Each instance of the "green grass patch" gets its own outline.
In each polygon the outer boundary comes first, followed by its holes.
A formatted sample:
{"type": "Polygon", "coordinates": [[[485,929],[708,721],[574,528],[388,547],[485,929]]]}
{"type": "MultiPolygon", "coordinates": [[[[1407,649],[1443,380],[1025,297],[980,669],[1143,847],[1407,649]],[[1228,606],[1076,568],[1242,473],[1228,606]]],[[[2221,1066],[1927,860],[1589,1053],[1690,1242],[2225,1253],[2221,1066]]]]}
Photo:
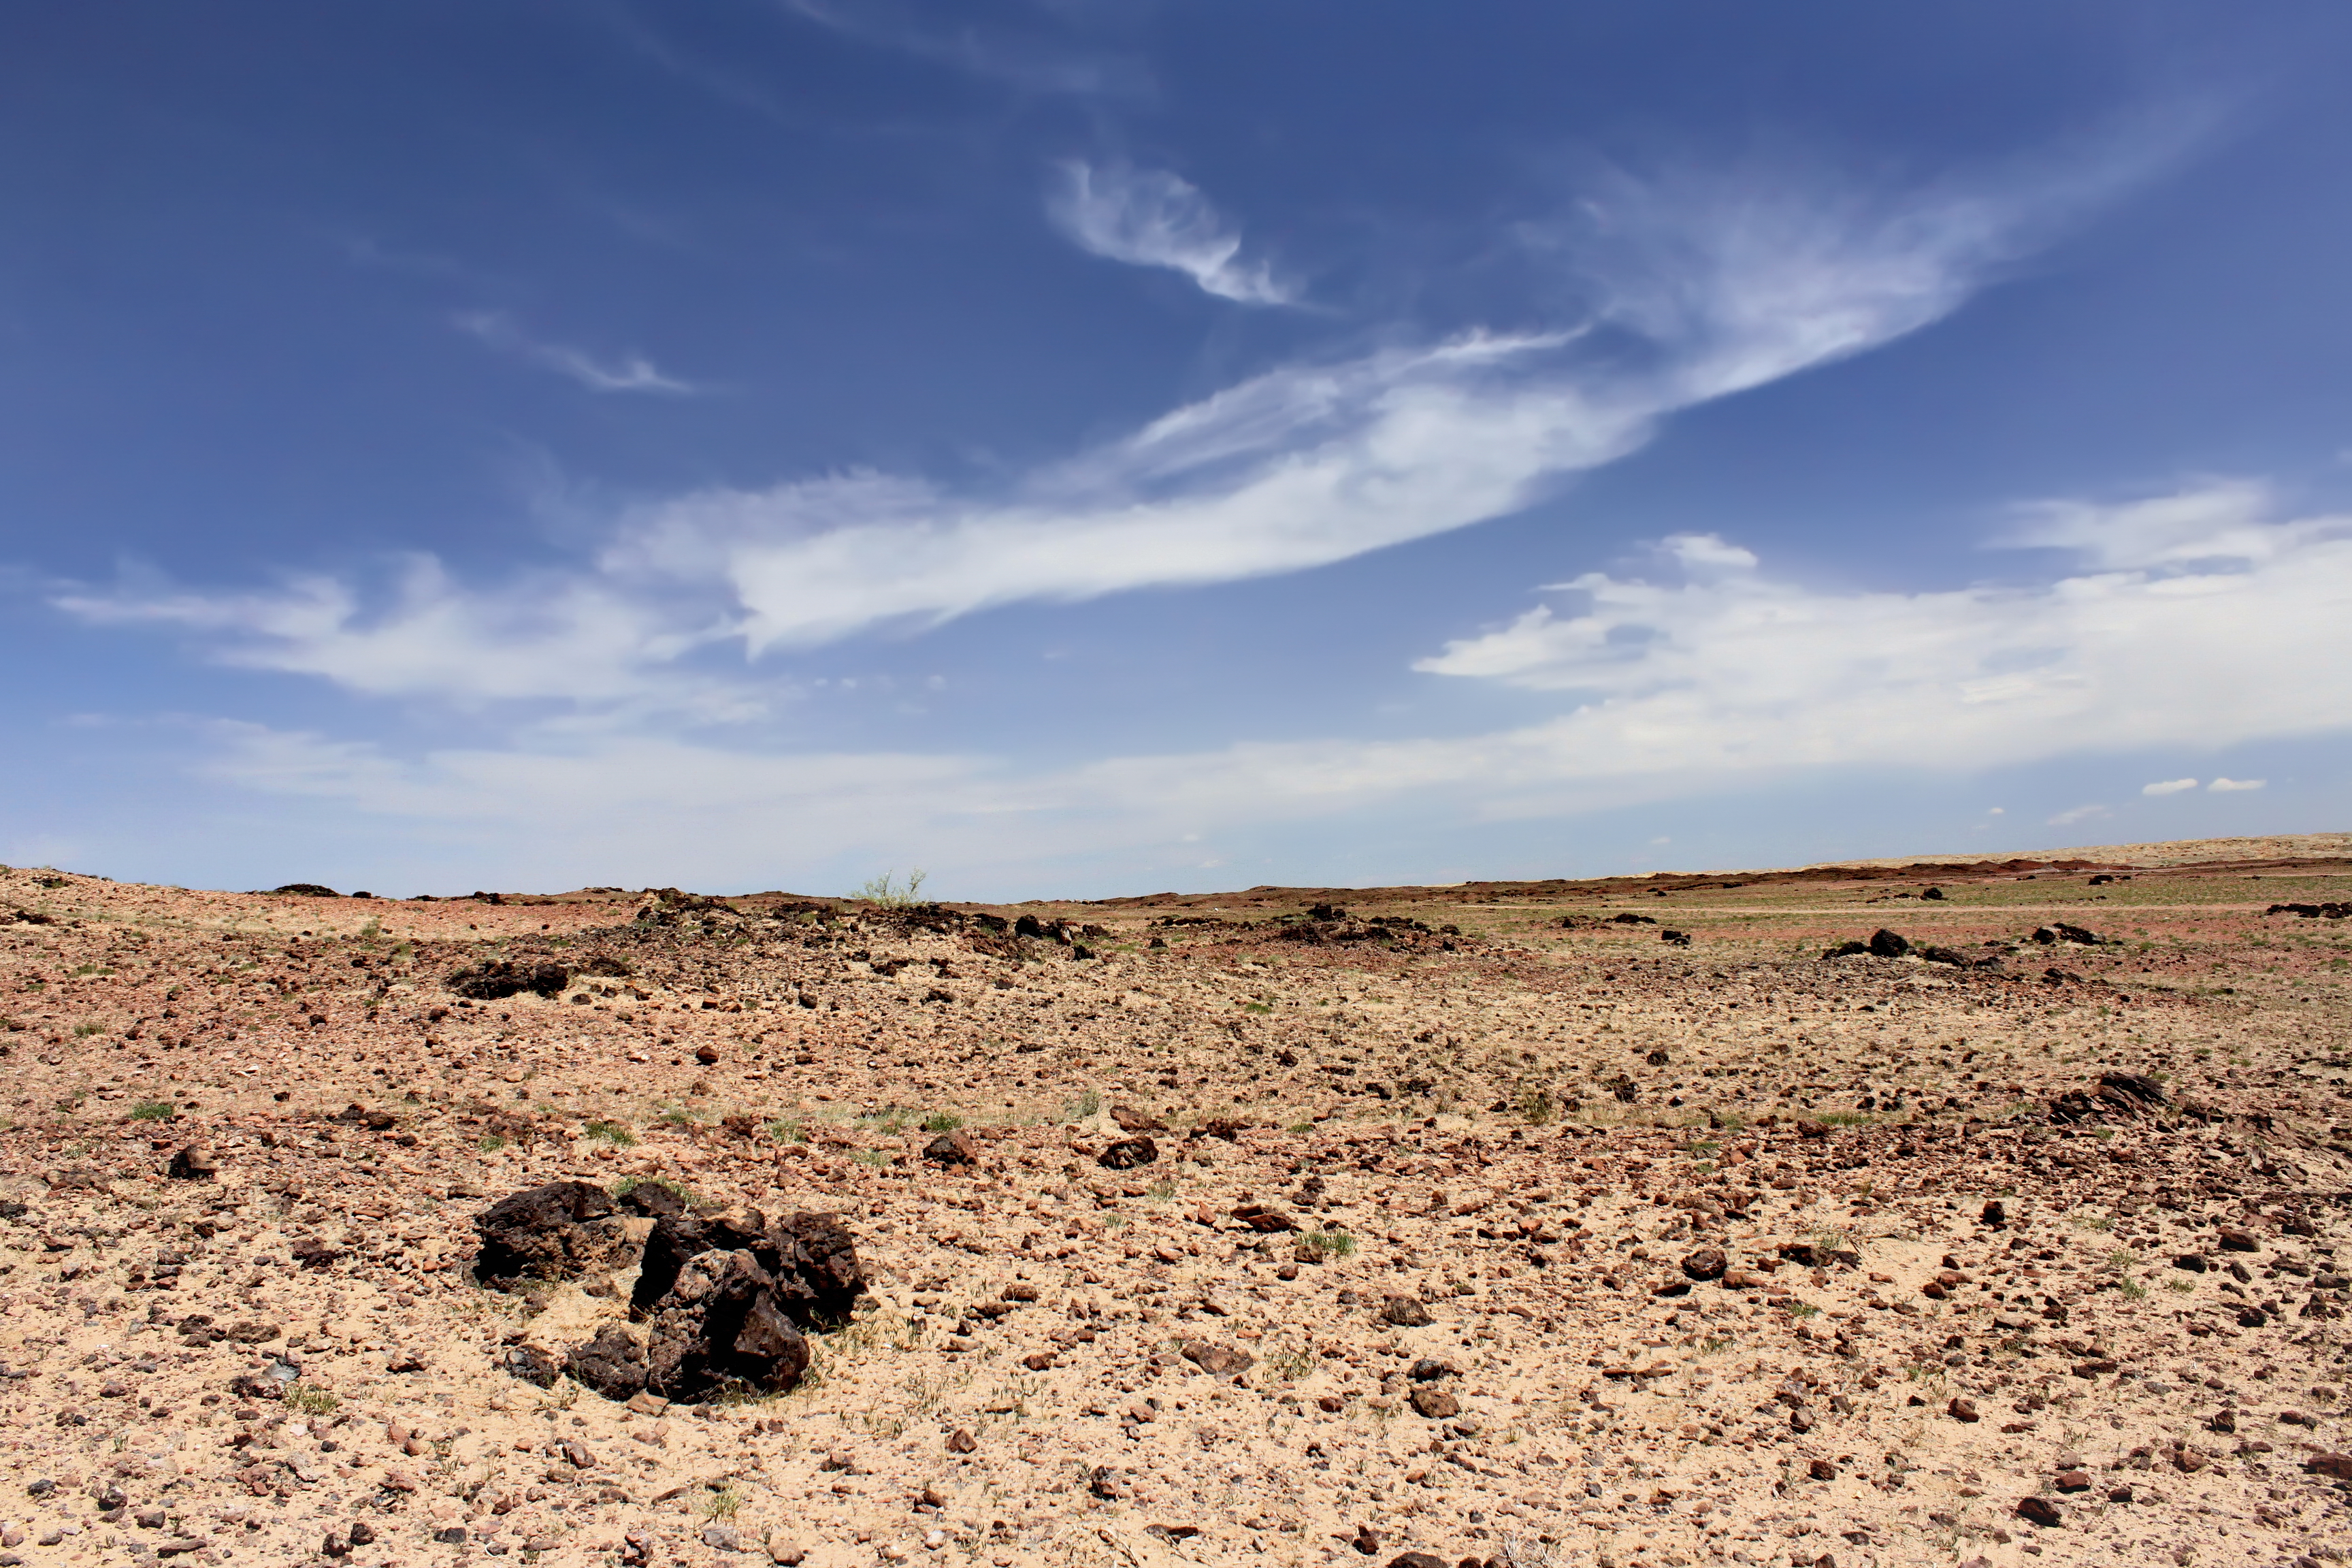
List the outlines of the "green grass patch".
{"type": "Polygon", "coordinates": [[[105,1025],[94,1022],[85,1021],[75,1026],[71,1033],[78,1037],[86,1037],[105,1032],[105,1025]]]}
{"type": "Polygon", "coordinates": [[[176,1107],[167,1100],[142,1100],[132,1107],[129,1113],[130,1120],[144,1121],[168,1121],[176,1115],[176,1107]]]}
{"type": "Polygon", "coordinates": [[[1343,1258],[1352,1256],[1358,1248],[1357,1237],[1343,1230],[1327,1229],[1301,1235],[1297,1245],[1324,1259],[1343,1258]]]}
{"type": "Polygon", "coordinates": [[[509,1140],[501,1134],[495,1132],[486,1132],[477,1142],[477,1150],[486,1152],[493,1152],[508,1147],[509,1140]]]}
{"type": "Polygon", "coordinates": [[[923,1131],[937,1134],[950,1132],[964,1127],[964,1119],[957,1114],[946,1111],[939,1111],[928,1116],[920,1124],[923,1131]]]}
{"type": "Polygon", "coordinates": [[[1065,1104],[1058,1115],[1059,1120],[1067,1122],[1076,1122],[1089,1120],[1101,1112],[1102,1100],[1099,1092],[1090,1089],[1065,1104]]]}
{"type": "Polygon", "coordinates": [[[762,1125],[772,1138],[781,1142],[805,1143],[807,1140],[803,1125],[800,1119],[781,1117],[770,1121],[762,1125]]]}
{"type": "Polygon", "coordinates": [[[312,1415],[324,1415],[336,1410],[340,1404],[339,1397],[327,1390],[297,1383],[289,1386],[283,1396],[283,1402],[295,1409],[312,1415]]]}
{"type": "Polygon", "coordinates": [[[583,1124],[583,1135],[588,1139],[601,1141],[617,1148],[634,1147],[638,1142],[636,1136],[627,1126],[609,1120],[592,1120],[583,1124]]]}

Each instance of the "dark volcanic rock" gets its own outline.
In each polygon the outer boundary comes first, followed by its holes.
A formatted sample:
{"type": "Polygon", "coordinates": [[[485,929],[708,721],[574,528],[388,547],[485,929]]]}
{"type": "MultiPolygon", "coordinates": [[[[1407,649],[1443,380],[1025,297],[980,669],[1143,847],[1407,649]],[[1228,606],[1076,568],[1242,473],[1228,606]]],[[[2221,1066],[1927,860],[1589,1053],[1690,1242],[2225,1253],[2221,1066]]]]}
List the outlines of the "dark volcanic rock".
{"type": "Polygon", "coordinates": [[[600,1331],[594,1340],[573,1348],[564,1364],[564,1370],[579,1383],[608,1399],[623,1403],[644,1390],[647,1379],[645,1351],[622,1325],[610,1324],[600,1331]]]}
{"type": "Polygon", "coordinates": [[[460,995],[478,1000],[499,1000],[528,991],[551,998],[563,991],[570,983],[571,974],[562,965],[551,963],[520,963],[506,960],[487,960],[478,965],[452,973],[445,983],[447,989],[460,995]]]}
{"type": "Polygon", "coordinates": [[[1418,1298],[1409,1295],[1391,1295],[1385,1300],[1379,1315],[1381,1321],[1396,1327],[1412,1327],[1427,1326],[1433,1321],[1426,1307],[1418,1298]]]}
{"type": "Polygon", "coordinates": [[[799,1212],[770,1224],[758,1210],[747,1209],[705,1216],[680,1210],[659,1217],[646,1243],[632,1304],[640,1311],[656,1310],[691,1259],[713,1250],[746,1252],[767,1276],[777,1303],[797,1322],[809,1327],[843,1317],[866,1286],[850,1233],[835,1215],[799,1212]]]}
{"type": "Polygon", "coordinates": [[[625,1257],[632,1249],[625,1223],[614,1216],[614,1202],[603,1188],[581,1182],[559,1182],[515,1194],[485,1210],[473,1223],[482,1244],[474,1272],[479,1281],[504,1289],[526,1279],[562,1280],[626,1267],[625,1257]]]}
{"type": "Polygon", "coordinates": [[[1105,1168],[1115,1170],[1126,1170],[1156,1161],[1159,1153],[1156,1145],[1150,1137],[1134,1137],[1115,1142],[1107,1146],[1097,1157],[1097,1163],[1105,1168]]]}
{"type": "Polygon", "coordinates": [[[648,1315],[644,1387],[663,1397],[684,1404],[737,1386],[774,1394],[795,1386],[810,1363],[807,1341],[780,1303],[780,1281],[747,1250],[713,1249],[687,1259],[648,1315]]]}
{"type": "Polygon", "coordinates": [[[1727,1257],[1720,1248],[1704,1247],[1692,1252],[1682,1260],[1681,1267],[1684,1273],[1694,1280],[1705,1280],[1721,1278],[1727,1267],[1727,1257]]]}
{"type": "Polygon", "coordinates": [[[1883,927],[1869,939],[1868,949],[1872,955],[1886,958],[1899,958],[1912,951],[1907,938],[1883,927]]]}

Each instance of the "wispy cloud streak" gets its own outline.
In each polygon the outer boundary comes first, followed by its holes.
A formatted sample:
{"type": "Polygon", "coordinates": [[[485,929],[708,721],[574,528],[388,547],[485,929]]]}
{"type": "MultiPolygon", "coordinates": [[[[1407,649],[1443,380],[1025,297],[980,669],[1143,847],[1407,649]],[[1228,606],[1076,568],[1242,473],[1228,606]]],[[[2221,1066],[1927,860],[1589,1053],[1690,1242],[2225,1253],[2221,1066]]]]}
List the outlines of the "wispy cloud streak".
{"type": "Polygon", "coordinates": [[[1290,292],[1276,283],[1265,262],[1241,263],[1242,241],[1198,188],[1171,173],[1068,160],[1057,167],[1057,183],[1047,202],[1047,212],[1068,238],[1091,254],[1117,261],[1181,272],[1210,295],[1247,305],[1289,303],[1290,292]]]}
{"type": "Polygon", "coordinates": [[[593,392],[688,395],[699,390],[692,384],[664,374],[641,355],[627,354],[614,362],[604,362],[577,348],[537,340],[523,332],[507,315],[499,312],[466,312],[454,318],[457,327],[491,347],[566,376],[593,392]]]}
{"type": "MultiPolygon", "coordinates": [[[[709,489],[627,509],[591,562],[493,588],[467,588],[411,563],[385,608],[364,612],[358,591],[309,582],[274,595],[78,591],[62,601],[79,615],[177,624],[220,640],[233,661],[310,671],[363,690],[384,637],[430,626],[436,648],[390,661],[415,690],[471,701],[526,696],[593,703],[591,686],[646,702],[674,679],[683,706],[707,707],[707,684],[676,672],[683,650],[731,640],[750,658],[888,628],[916,629],[1021,601],[1076,601],[1139,588],[1208,584],[1315,567],[1515,512],[1580,474],[1636,451],[1675,412],[1893,341],[1958,308],[2012,234],[2048,226],[2047,193],[1867,204],[1794,182],[1770,193],[1616,193],[1607,205],[1607,243],[1574,260],[1601,303],[1580,320],[1548,331],[1479,331],[1268,371],[993,491],[957,490],[915,476],[853,472],[753,489],[709,489]]],[[[468,330],[604,389],[680,390],[650,366],[584,367],[494,316],[471,318],[468,330]]],[[[1213,221],[1142,226],[1213,273],[1234,262],[1213,221]]],[[[2054,543],[2070,524],[2055,513],[2035,522],[2054,543]]]]}

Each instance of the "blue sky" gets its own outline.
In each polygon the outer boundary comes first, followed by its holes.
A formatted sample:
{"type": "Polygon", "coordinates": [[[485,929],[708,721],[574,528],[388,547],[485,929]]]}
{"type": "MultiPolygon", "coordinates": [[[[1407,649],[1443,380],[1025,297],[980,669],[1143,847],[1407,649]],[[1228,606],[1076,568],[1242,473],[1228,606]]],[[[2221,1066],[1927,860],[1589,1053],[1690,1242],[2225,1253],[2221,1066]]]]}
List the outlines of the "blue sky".
{"type": "Polygon", "coordinates": [[[0,721],[14,742],[0,799],[0,858],[207,886],[315,879],[388,892],[643,883],[838,891],[893,867],[961,899],[1597,873],[2340,827],[2352,763],[2352,13],[2318,4],[1428,5],[793,0],[43,7],[0,24],[0,721]]]}

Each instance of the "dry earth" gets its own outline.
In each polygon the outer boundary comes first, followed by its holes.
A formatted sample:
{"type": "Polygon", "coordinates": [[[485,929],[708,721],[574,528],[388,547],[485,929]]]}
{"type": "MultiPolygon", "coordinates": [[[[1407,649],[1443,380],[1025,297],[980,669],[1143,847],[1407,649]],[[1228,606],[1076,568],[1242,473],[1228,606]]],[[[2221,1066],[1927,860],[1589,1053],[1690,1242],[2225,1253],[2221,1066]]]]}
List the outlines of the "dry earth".
{"type": "Polygon", "coordinates": [[[0,870],[0,1563],[866,1563],[1808,1564],[2338,1562],[2347,1533],[2347,970],[2352,923],[2266,908],[2352,898],[2343,837],[2021,860],[1361,892],[1285,889],[992,910],[585,892],[439,900],[208,893],[0,870]],[[510,1374],[627,1319],[631,1273],[500,1290],[475,1279],[476,1216],[507,1194],[556,1180],[669,1184],[707,1212],[834,1213],[854,1231],[869,1289],[793,1390],[662,1406],[510,1374]],[[553,994],[462,997],[448,977],[507,963],[553,994]],[[1885,926],[1917,945],[1904,957],[1821,955],[1885,926]],[[978,1163],[943,1165],[924,1152],[952,1128],[978,1163]],[[1109,1168],[1135,1135],[1155,1157],[1109,1168]]]}

